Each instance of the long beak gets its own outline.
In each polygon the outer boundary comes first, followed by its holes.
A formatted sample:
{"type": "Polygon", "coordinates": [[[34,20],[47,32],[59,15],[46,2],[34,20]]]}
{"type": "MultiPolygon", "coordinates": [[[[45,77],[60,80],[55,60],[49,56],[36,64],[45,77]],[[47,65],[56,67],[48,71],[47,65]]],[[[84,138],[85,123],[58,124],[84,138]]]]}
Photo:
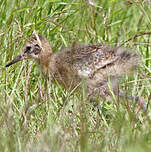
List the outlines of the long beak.
{"type": "Polygon", "coordinates": [[[23,58],[20,54],[19,56],[18,56],[15,58],[4,67],[8,67],[13,64],[24,59],[23,58]]]}

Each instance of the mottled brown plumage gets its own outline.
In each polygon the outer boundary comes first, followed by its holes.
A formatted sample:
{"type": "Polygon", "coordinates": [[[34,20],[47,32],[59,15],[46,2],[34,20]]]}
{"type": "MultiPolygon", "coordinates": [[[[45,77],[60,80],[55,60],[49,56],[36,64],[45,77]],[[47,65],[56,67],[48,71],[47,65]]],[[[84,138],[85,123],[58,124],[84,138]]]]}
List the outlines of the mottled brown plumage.
{"type": "Polygon", "coordinates": [[[108,88],[109,83],[111,82],[113,91],[116,94],[118,82],[119,79],[122,75],[132,73],[138,65],[140,60],[138,54],[134,51],[124,49],[120,48],[112,48],[108,46],[102,44],[94,45],[74,45],[70,47],[63,50],[56,52],[58,53],[53,53],[51,48],[48,42],[44,37],[40,35],[35,34],[28,39],[25,45],[21,54],[12,61],[5,66],[7,67],[21,60],[31,58],[36,60],[41,69],[43,74],[48,76],[52,82],[56,83],[56,79],[64,88],[74,87],[79,84],[83,80],[84,80],[88,94],[93,96],[94,93],[99,95],[104,98],[110,97],[110,92],[108,88]]]}

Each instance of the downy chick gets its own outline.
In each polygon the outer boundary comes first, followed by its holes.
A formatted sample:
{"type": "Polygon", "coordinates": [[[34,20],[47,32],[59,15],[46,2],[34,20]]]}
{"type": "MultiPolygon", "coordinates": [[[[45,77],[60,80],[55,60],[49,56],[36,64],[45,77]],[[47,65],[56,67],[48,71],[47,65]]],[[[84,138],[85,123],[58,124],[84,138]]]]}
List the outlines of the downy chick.
{"type": "Polygon", "coordinates": [[[87,94],[92,97],[97,94],[102,98],[107,99],[111,97],[109,86],[111,84],[113,92],[117,95],[117,91],[119,80],[122,75],[129,74],[135,70],[138,65],[140,61],[138,54],[134,51],[124,49],[120,48],[112,48],[108,46],[102,44],[94,45],[74,45],[70,47],[63,50],[56,52],[58,53],[53,53],[50,45],[48,41],[42,35],[34,34],[29,38],[25,44],[21,53],[9,63],[5,66],[7,67],[19,61],[27,59],[34,59],[38,64],[43,74],[48,76],[50,80],[54,83],[57,81],[59,84],[66,88],[72,87],[73,88],[79,84],[83,79],[86,87],[87,94]]]}

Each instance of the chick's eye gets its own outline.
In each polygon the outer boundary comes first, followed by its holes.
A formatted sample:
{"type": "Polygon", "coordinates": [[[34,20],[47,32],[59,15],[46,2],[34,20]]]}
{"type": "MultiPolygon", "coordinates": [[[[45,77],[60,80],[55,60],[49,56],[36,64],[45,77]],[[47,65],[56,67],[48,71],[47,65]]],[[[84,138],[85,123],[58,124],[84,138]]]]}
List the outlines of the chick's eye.
{"type": "Polygon", "coordinates": [[[31,50],[31,46],[27,46],[26,49],[25,53],[32,51],[31,50]]]}

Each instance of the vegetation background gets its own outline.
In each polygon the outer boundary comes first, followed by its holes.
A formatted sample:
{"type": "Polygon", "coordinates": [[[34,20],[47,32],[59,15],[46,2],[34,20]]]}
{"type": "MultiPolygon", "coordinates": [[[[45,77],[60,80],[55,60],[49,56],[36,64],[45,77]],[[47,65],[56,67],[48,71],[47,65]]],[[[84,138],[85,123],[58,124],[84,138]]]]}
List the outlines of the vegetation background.
{"type": "Polygon", "coordinates": [[[145,114],[143,110],[139,111],[139,107],[130,100],[125,99],[118,101],[114,98],[112,103],[106,101],[102,108],[96,107],[86,99],[84,90],[82,94],[74,93],[74,90],[65,90],[58,85],[54,86],[51,82],[46,82],[38,70],[35,62],[32,61],[20,62],[6,69],[5,64],[18,54],[27,38],[31,35],[34,30],[43,35],[49,40],[54,52],[56,52],[75,43],[85,43],[90,44],[105,43],[114,46],[120,46],[137,50],[142,58],[142,63],[134,75],[124,77],[120,86],[124,90],[129,94],[143,97],[146,103],[150,101],[151,83],[151,56],[151,1],[147,0],[132,1],[124,0],[0,0],[0,151],[5,152],[11,151],[12,152],[47,152],[51,151],[55,152],[72,152],[70,151],[80,152],[151,152],[151,119],[150,105],[148,104],[148,110],[145,114]]]}

